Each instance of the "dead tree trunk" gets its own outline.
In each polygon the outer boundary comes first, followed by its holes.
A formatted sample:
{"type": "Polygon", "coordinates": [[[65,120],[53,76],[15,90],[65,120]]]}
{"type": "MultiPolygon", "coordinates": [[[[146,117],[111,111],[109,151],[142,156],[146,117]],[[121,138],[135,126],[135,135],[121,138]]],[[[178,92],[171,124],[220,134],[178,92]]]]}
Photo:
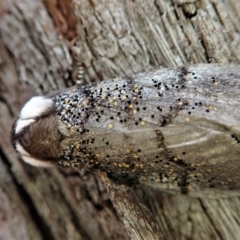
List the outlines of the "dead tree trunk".
{"type": "Polygon", "coordinates": [[[240,60],[240,17],[239,13],[240,7],[238,0],[218,1],[203,0],[195,1],[180,0],[176,1],[131,1],[127,0],[115,1],[73,1],[73,9],[65,0],[59,3],[49,0],[41,1],[19,0],[3,0],[0,4],[0,144],[0,197],[2,201],[0,212],[0,239],[130,239],[161,239],[161,231],[166,239],[238,239],[240,234],[239,197],[219,199],[193,198],[182,195],[171,195],[138,189],[136,192],[147,208],[137,201],[134,191],[123,186],[116,186],[103,175],[102,179],[107,187],[116,210],[124,224],[120,221],[98,176],[79,174],[71,170],[55,169],[37,169],[22,163],[12,147],[9,138],[12,124],[17,115],[22,104],[34,94],[43,94],[72,85],[73,66],[81,64],[84,68],[86,82],[93,82],[117,76],[130,75],[137,72],[150,70],[160,65],[167,67],[179,66],[188,63],[208,63],[215,62],[239,64],[240,60]],[[71,55],[71,47],[76,42],[80,49],[80,58],[77,63],[71,55]],[[132,220],[140,216],[145,217],[146,225],[137,224],[132,220]],[[126,205],[120,205],[121,201],[126,202],[126,205]]]}

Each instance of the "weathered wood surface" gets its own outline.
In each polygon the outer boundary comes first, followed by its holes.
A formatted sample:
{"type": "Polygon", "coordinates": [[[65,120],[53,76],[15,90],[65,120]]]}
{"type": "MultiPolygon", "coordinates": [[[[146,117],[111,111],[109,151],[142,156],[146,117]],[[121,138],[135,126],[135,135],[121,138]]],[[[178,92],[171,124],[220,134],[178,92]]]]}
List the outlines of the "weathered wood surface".
{"type": "MultiPolygon", "coordinates": [[[[6,0],[1,2],[0,41],[0,127],[1,167],[0,196],[5,205],[1,209],[1,238],[6,239],[128,239],[126,231],[114,212],[99,177],[89,175],[86,182],[73,171],[37,169],[23,164],[18,158],[10,143],[9,132],[13,121],[17,115],[22,104],[31,96],[37,93],[45,93],[71,85],[72,81],[66,77],[71,69],[72,59],[66,42],[60,34],[61,28],[57,31],[42,1],[29,1],[6,0]]],[[[82,61],[85,71],[86,81],[91,82],[152,69],[160,65],[167,67],[178,66],[188,63],[210,62],[233,63],[240,63],[240,46],[239,42],[240,20],[240,6],[238,0],[218,1],[187,1],[183,0],[173,1],[85,1],[75,0],[72,5],[78,19],[79,41],[82,61]]],[[[151,210],[165,239],[238,239],[240,228],[239,198],[220,199],[192,198],[182,195],[168,195],[138,188],[137,194],[151,210]]]]}
{"type": "Polygon", "coordinates": [[[142,71],[146,71],[160,65],[166,67],[171,67],[194,63],[205,63],[209,62],[228,63],[238,63],[240,59],[239,54],[240,49],[239,42],[239,31],[240,27],[239,18],[239,0],[224,1],[209,1],[205,0],[197,1],[180,0],[176,1],[148,1],[148,3],[142,0],[134,1],[123,0],[110,2],[105,0],[97,1],[80,1],[74,0],[74,7],[77,18],[80,19],[79,42],[81,49],[81,55],[83,63],[85,67],[87,78],[95,81],[112,77],[130,75],[142,71]]]}
{"type": "Polygon", "coordinates": [[[116,210],[118,215],[124,224],[125,227],[128,234],[131,239],[153,239],[160,240],[164,239],[164,238],[156,220],[154,215],[140,202],[132,188],[125,185],[120,185],[115,183],[108,178],[105,173],[102,173],[101,176],[102,181],[105,183],[105,186],[108,191],[111,200],[116,210]]]}

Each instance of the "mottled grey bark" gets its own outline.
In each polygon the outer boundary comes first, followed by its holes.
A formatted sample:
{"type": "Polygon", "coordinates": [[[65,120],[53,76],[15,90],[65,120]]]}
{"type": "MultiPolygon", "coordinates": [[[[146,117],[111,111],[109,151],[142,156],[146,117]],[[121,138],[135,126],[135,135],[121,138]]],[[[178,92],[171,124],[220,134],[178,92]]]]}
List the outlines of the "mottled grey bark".
{"type": "MultiPolygon", "coordinates": [[[[22,164],[10,143],[9,134],[13,121],[16,117],[22,104],[31,96],[37,93],[45,93],[73,85],[68,76],[73,61],[66,43],[55,27],[42,1],[29,1],[6,0],[1,2],[0,41],[0,114],[0,143],[1,153],[0,196],[5,205],[1,210],[1,220],[0,237],[9,239],[128,239],[126,231],[112,208],[101,181],[94,175],[83,176],[84,180],[76,173],[70,170],[38,169],[22,164]]],[[[150,70],[161,65],[166,67],[179,66],[183,64],[204,62],[239,63],[240,49],[239,39],[240,23],[240,8],[238,0],[218,1],[201,0],[197,1],[128,1],[88,1],[74,0],[73,7],[78,19],[79,39],[78,43],[81,48],[81,60],[85,70],[85,80],[89,82],[150,70]]],[[[192,198],[182,195],[169,195],[146,189],[136,189],[138,195],[150,210],[145,209],[147,215],[156,220],[151,227],[142,230],[160,229],[166,239],[238,239],[240,228],[239,198],[212,199],[202,198],[192,198]]],[[[110,195],[118,214],[128,209],[119,205],[118,192],[122,190],[103,179],[109,186],[110,195]]],[[[134,216],[132,210],[127,212],[129,220],[134,216]]],[[[132,197],[125,196],[131,207],[132,197]]],[[[131,238],[140,239],[136,233],[131,238]]],[[[129,233],[128,225],[124,222],[129,233]]],[[[154,230],[153,235],[158,231],[154,230]]]]}
{"type": "Polygon", "coordinates": [[[161,231],[155,218],[144,205],[140,202],[132,188],[125,185],[119,185],[112,181],[107,177],[105,173],[102,173],[101,176],[102,181],[105,183],[105,186],[110,196],[110,198],[120,218],[124,224],[129,237],[132,239],[153,239],[160,240],[164,239],[161,231]]]}
{"type": "Polygon", "coordinates": [[[206,0],[196,1],[174,1],[168,0],[150,1],[146,2],[142,0],[132,1],[127,0],[117,1],[86,1],[74,0],[74,8],[77,16],[80,21],[79,30],[79,43],[82,48],[81,53],[82,60],[85,68],[87,78],[96,81],[117,76],[127,75],[141,71],[146,71],[160,65],[166,67],[170,67],[179,66],[184,64],[208,62],[229,63],[229,62],[236,63],[240,61],[239,31],[240,27],[239,18],[239,1],[210,1],[206,0]]]}

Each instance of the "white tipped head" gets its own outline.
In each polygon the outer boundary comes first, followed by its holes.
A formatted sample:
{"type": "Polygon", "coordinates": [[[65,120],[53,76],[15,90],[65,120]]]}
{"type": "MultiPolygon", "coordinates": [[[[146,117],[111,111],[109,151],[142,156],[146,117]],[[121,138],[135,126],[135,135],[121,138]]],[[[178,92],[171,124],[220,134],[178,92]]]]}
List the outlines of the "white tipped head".
{"type": "Polygon", "coordinates": [[[15,129],[15,134],[17,134],[23,129],[27,126],[34,122],[36,120],[32,119],[28,119],[24,120],[20,119],[16,122],[15,129]]]}
{"type": "Polygon", "coordinates": [[[37,97],[32,97],[24,106],[21,111],[19,117],[19,119],[30,119],[38,117],[42,115],[46,112],[53,107],[54,103],[53,103],[52,99],[43,97],[44,96],[35,96],[37,97]]]}
{"type": "Polygon", "coordinates": [[[52,99],[43,97],[44,96],[35,96],[37,97],[32,97],[24,106],[21,111],[19,115],[19,118],[15,125],[15,134],[17,134],[23,130],[26,127],[33,123],[37,117],[39,117],[42,115],[47,114],[49,110],[53,108],[54,103],[53,103],[52,99]]]}
{"type": "Polygon", "coordinates": [[[53,163],[41,160],[38,159],[31,156],[30,155],[30,154],[26,152],[22,146],[17,142],[15,146],[16,146],[16,149],[21,156],[24,161],[29,164],[37,167],[52,167],[53,165],[53,163]]]}
{"type": "Polygon", "coordinates": [[[58,148],[59,140],[60,136],[57,128],[58,122],[55,113],[56,110],[52,99],[39,96],[30,99],[23,107],[19,115],[18,119],[14,125],[12,134],[12,138],[13,144],[15,148],[20,154],[22,158],[25,162],[38,167],[49,167],[54,165],[52,160],[48,160],[51,159],[58,158],[58,154],[59,146],[58,148]],[[49,141],[49,145],[47,144],[49,141]]]}

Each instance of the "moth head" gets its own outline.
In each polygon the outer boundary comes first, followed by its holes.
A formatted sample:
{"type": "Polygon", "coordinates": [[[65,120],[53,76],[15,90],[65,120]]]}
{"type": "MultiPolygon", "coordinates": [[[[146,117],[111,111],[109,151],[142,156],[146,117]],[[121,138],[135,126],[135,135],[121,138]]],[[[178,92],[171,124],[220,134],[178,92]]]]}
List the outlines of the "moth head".
{"type": "Polygon", "coordinates": [[[14,124],[12,131],[12,141],[14,146],[17,151],[21,156],[24,161],[32,165],[42,167],[47,167],[55,165],[58,161],[61,155],[62,150],[60,142],[63,137],[63,135],[59,129],[61,124],[56,115],[56,110],[52,99],[40,96],[38,96],[30,99],[23,107],[20,113],[18,118],[14,124]]]}

